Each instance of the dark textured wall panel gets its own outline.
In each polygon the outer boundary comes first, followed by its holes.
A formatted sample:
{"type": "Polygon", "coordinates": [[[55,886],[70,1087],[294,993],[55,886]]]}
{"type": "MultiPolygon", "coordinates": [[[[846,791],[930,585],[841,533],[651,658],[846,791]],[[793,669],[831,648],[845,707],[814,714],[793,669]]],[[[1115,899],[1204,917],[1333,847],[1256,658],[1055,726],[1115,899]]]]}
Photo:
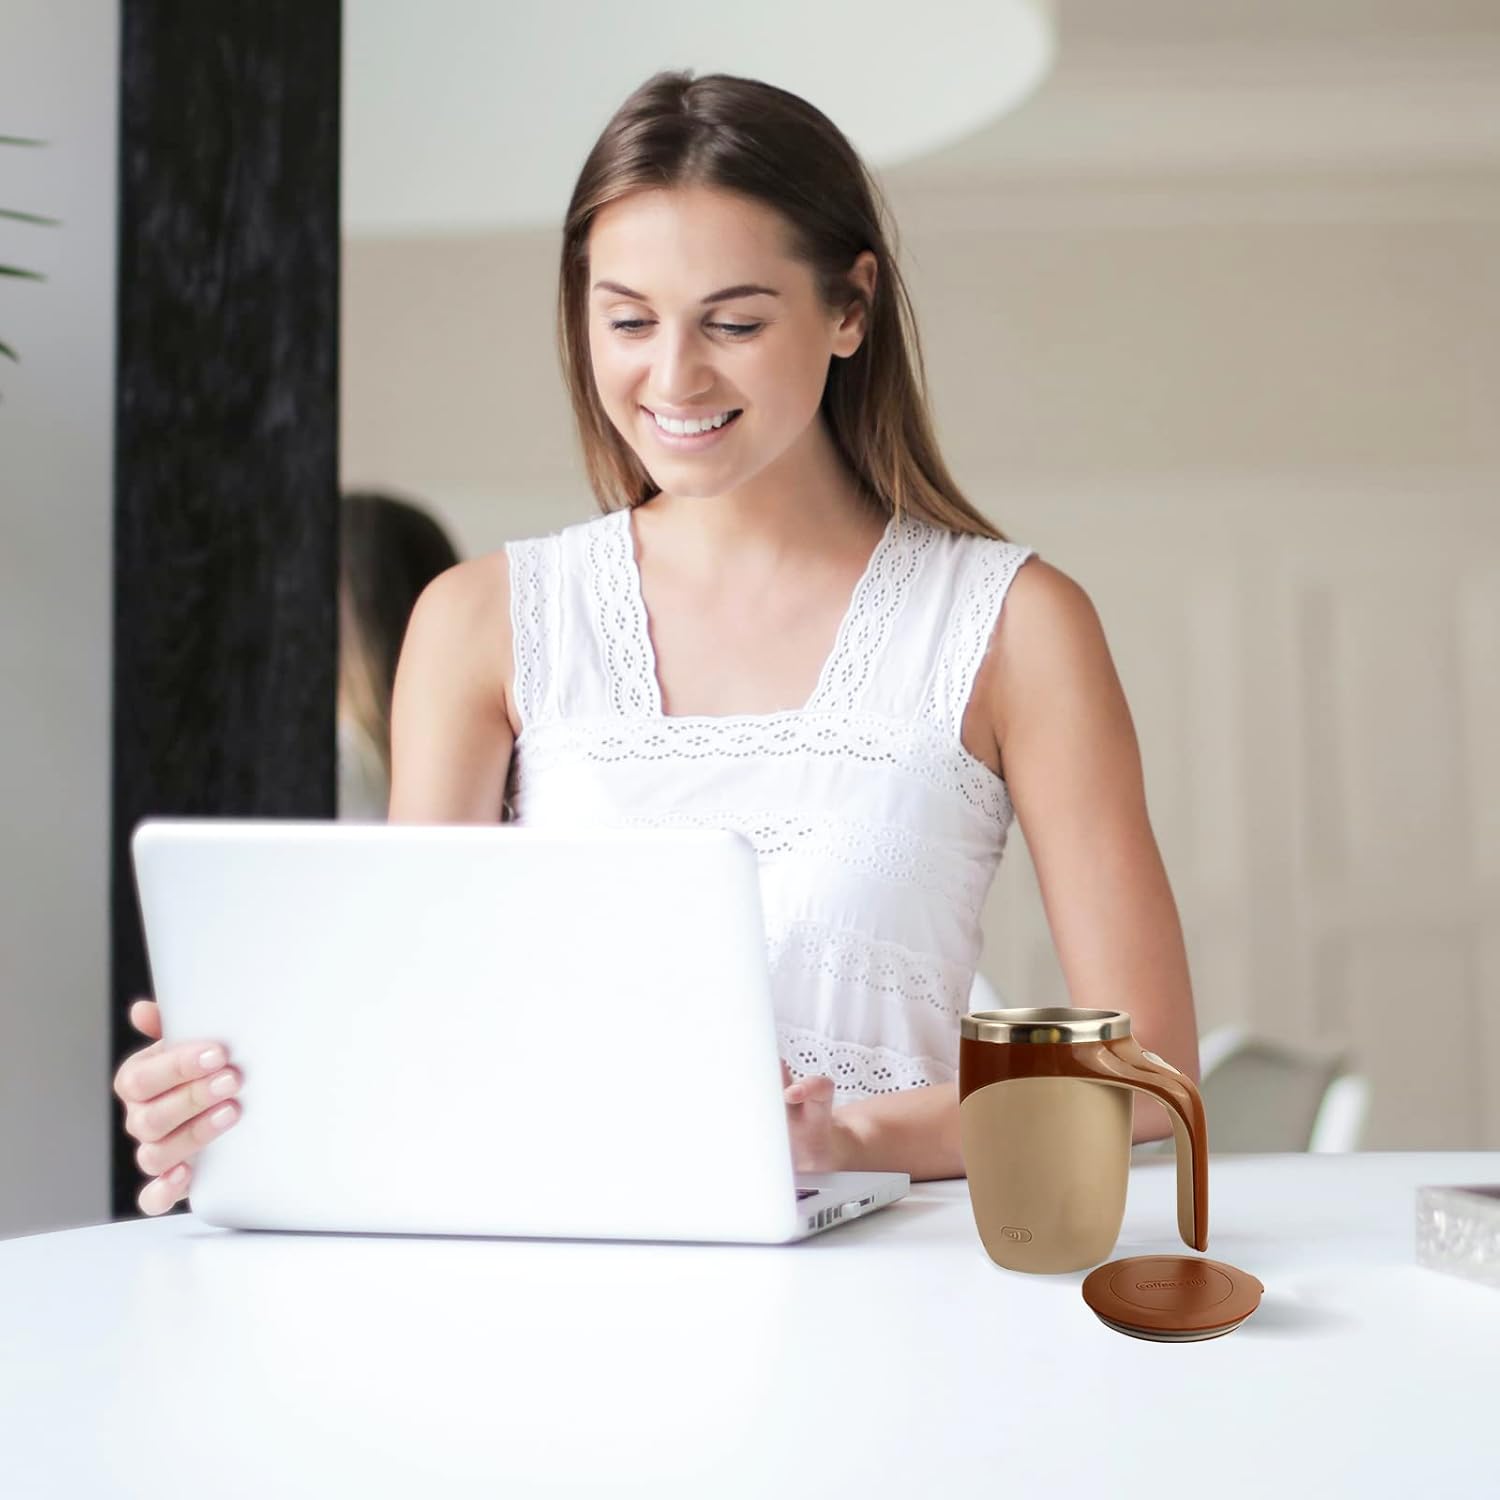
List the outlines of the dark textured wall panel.
{"type": "MultiPolygon", "coordinates": [[[[338,0],[123,0],[115,539],[111,1029],[115,1063],[144,1042],[128,1025],[127,1003],[149,985],[127,844],[133,827],[148,814],[332,817],[335,805],[336,588],[338,531],[336,371],[339,245],[338,180],[341,18],[338,0]]],[[[142,1181],[117,1111],[113,1145],[113,1212],[132,1215],[142,1181]]]]}

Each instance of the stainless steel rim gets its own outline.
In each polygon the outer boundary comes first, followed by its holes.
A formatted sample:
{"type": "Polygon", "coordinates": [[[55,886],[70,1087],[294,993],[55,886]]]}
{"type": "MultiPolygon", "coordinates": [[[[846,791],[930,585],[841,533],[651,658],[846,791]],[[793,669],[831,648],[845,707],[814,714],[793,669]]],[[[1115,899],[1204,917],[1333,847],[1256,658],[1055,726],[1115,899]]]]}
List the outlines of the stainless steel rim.
{"type": "Polygon", "coordinates": [[[1111,1040],[1131,1035],[1130,1016],[1124,1011],[1054,1007],[1050,1008],[1020,1008],[968,1013],[961,1018],[961,1037],[986,1042],[1074,1043],[1111,1040]]]}

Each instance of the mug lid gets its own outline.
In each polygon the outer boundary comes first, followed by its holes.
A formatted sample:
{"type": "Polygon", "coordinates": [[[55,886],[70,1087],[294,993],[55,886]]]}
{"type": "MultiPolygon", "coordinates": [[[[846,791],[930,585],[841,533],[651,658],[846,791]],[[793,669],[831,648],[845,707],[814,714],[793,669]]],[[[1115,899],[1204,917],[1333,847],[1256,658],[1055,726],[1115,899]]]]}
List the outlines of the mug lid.
{"type": "Polygon", "coordinates": [[[985,1042],[1069,1043],[1105,1041],[1131,1036],[1131,1023],[1128,1011],[1059,1007],[1038,1008],[1013,1008],[967,1013],[960,1018],[960,1037],[985,1042]]]}
{"type": "Polygon", "coordinates": [[[1134,1256],[1099,1266],[1086,1277],[1081,1287],[1085,1302],[1108,1327],[1134,1337],[1163,1342],[1197,1341],[1221,1336],[1235,1329],[1258,1308],[1264,1288],[1259,1279],[1230,1265],[1202,1257],[1176,1255],[1134,1256]]]}

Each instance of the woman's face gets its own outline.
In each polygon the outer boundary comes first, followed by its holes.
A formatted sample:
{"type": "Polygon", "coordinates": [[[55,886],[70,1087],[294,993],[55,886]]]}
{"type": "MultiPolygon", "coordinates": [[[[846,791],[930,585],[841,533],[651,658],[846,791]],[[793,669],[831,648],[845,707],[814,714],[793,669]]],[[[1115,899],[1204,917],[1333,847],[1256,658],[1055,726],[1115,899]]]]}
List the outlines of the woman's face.
{"type": "MultiPolygon", "coordinates": [[[[788,254],[789,229],[778,213],[754,200],[712,188],[642,190],[610,204],[596,216],[589,238],[588,306],[591,359],[597,389],[607,415],[663,493],[704,497],[735,491],[807,439],[817,415],[832,357],[853,354],[863,336],[864,320],[857,302],[846,312],[830,310],[820,301],[810,267],[788,254]],[[721,424],[703,432],[681,431],[682,420],[721,424]]],[[[855,264],[855,276],[873,287],[875,257],[866,251],[855,264]]]]}

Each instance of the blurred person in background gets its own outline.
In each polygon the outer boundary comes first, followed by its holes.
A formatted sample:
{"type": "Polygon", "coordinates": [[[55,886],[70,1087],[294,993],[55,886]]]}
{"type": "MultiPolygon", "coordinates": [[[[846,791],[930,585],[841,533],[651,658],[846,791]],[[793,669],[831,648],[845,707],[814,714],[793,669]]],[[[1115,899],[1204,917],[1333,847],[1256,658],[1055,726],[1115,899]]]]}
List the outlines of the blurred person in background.
{"type": "Polygon", "coordinates": [[[353,491],[342,496],[339,601],[340,640],[337,709],[337,807],[340,820],[386,820],[391,777],[390,726],[392,694],[400,648],[415,603],[428,583],[460,560],[445,529],[420,505],[376,491],[353,491]]]}

